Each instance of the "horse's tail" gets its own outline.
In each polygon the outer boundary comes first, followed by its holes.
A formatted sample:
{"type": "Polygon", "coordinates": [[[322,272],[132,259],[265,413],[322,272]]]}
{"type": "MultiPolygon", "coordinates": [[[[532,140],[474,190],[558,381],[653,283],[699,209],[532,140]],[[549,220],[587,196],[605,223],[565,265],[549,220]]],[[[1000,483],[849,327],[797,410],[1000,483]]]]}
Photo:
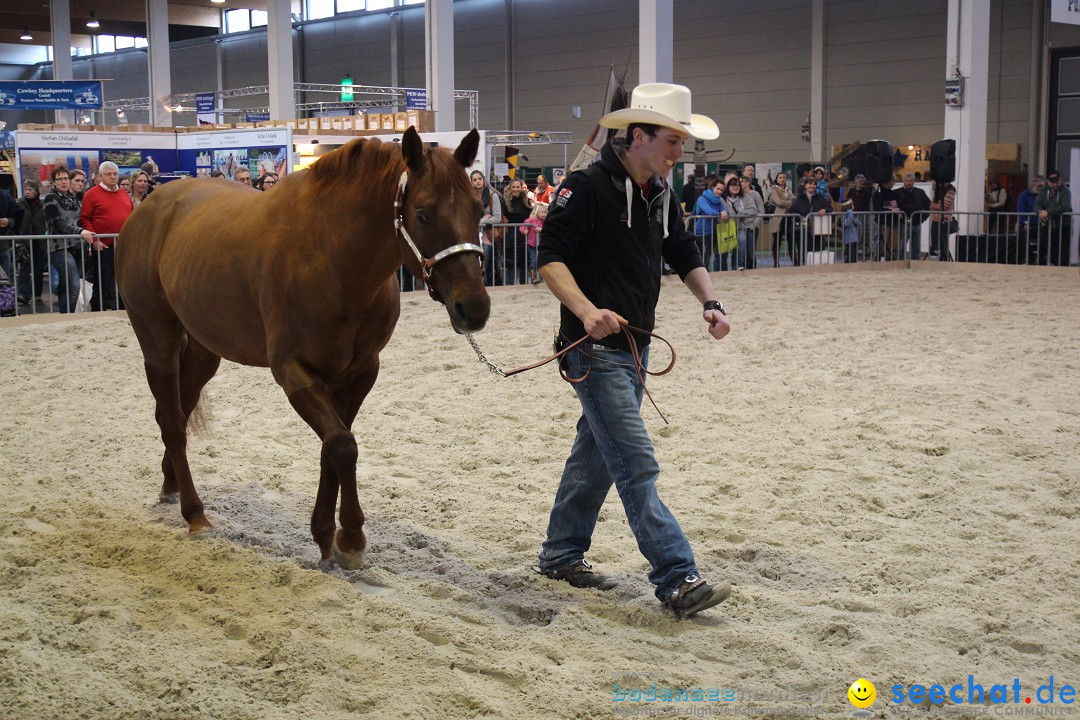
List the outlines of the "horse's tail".
{"type": "Polygon", "coordinates": [[[187,431],[189,435],[197,435],[206,433],[209,429],[211,417],[209,402],[205,397],[205,392],[201,391],[197,403],[188,417],[187,426],[187,431]]]}

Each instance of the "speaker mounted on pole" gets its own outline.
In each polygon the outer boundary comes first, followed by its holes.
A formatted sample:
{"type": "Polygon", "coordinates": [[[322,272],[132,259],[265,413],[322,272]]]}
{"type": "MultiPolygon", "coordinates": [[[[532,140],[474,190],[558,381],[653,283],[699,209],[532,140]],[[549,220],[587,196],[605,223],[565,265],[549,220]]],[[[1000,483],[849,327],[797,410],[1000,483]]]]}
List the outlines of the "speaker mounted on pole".
{"type": "Polygon", "coordinates": [[[952,139],[944,139],[934,143],[931,147],[930,158],[930,176],[936,183],[949,183],[955,181],[956,167],[956,141],[952,139]]]}
{"type": "Polygon", "coordinates": [[[865,151],[865,176],[874,183],[883,183],[893,176],[893,149],[890,142],[882,140],[871,140],[864,145],[865,151]]]}

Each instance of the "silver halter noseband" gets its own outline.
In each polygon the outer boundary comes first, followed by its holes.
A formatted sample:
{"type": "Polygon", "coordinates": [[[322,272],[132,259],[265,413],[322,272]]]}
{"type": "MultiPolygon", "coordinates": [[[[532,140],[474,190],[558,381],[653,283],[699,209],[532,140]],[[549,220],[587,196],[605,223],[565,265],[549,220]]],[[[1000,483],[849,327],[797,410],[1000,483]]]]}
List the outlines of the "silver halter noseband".
{"type": "Polygon", "coordinates": [[[420,265],[422,278],[432,299],[445,304],[443,300],[430,281],[435,265],[442,260],[453,255],[465,252],[478,254],[482,266],[484,257],[484,250],[480,245],[473,243],[461,243],[450,246],[440,251],[430,258],[425,258],[412,239],[405,227],[403,217],[406,190],[408,179],[408,171],[404,170],[400,177],[398,190],[394,205],[395,209],[395,217],[394,221],[395,229],[403,238],[416,257],[420,265]]]}

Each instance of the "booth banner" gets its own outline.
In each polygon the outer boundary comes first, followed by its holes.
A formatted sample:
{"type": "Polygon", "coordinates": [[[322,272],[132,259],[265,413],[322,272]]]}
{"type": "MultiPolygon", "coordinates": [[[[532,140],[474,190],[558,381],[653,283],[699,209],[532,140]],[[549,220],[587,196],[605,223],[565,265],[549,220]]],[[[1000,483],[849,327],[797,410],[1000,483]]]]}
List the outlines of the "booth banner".
{"type": "Polygon", "coordinates": [[[1075,0],[1051,0],[1051,22],[1080,25],[1080,4],[1075,0]]]}
{"type": "MultiPolygon", "coordinates": [[[[782,171],[782,162],[770,162],[768,163],[756,163],[754,166],[755,176],[763,190],[774,182],[776,178],[782,171]]],[[[791,188],[791,182],[787,185],[791,188]]]]}
{"type": "Polygon", "coordinates": [[[0,81],[0,109],[29,109],[38,110],[61,109],[82,109],[101,108],[103,104],[103,90],[101,81],[50,81],[41,80],[37,81],[0,81]]]}
{"type": "Polygon", "coordinates": [[[48,182],[50,173],[58,165],[63,165],[70,170],[80,169],[92,176],[102,161],[111,161],[117,164],[122,174],[134,172],[145,162],[153,162],[162,174],[175,172],[177,156],[174,133],[106,133],[70,131],[39,132],[33,131],[15,131],[18,178],[19,185],[25,178],[48,182]]]}
{"type": "Polygon", "coordinates": [[[215,170],[219,170],[229,179],[233,179],[237,170],[243,167],[249,170],[253,179],[257,179],[268,172],[284,175],[290,171],[290,154],[292,147],[292,134],[289,128],[264,128],[260,129],[194,132],[177,135],[176,140],[178,168],[197,177],[208,176],[215,170]]]}
{"type": "Polygon", "coordinates": [[[215,124],[217,115],[215,106],[216,94],[212,93],[196,93],[196,99],[197,122],[199,126],[215,124]]]}
{"type": "Polygon", "coordinates": [[[268,122],[270,119],[270,112],[245,112],[245,122],[268,122]]]}
{"type": "Polygon", "coordinates": [[[427,97],[427,93],[426,89],[405,89],[406,99],[406,105],[407,109],[428,109],[427,97]]]}

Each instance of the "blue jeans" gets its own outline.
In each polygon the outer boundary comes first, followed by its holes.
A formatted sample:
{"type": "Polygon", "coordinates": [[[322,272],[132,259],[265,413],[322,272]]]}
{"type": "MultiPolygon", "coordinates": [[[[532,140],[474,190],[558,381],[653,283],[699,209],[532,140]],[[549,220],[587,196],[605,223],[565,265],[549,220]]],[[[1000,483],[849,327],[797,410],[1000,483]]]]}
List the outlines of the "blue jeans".
{"type": "MultiPolygon", "coordinates": [[[[637,379],[629,352],[587,343],[565,357],[565,371],[572,377],[581,377],[590,368],[590,351],[595,358],[586,381],[573,385],[583,407],[575,441],[565,467],[550,516],[547,537],[539,556],[539,568],[545,572],[560,570],[582,560],[590,545],[598,514],[613,482],[640,550],[652,567],[648,578],[656,587],[656,596],[664,601],[689,574],[698,574],[692,550],[675,517],[659,498],[655,484],[660,472],[640,411],[644,388],[637,379]]],[[[648,348],[642,349],[642,360],[647,368],[648,348]]]]}
{"type": "Polygon", "coordinates": [[[58,273],[59,281],[54,290],[58,298],[59,312],[64,313],[74,312],[76,302],[78,298],[80,289],[80,277],[78,264],[71,252],[66,249],[50,252],[50,266],[58,273]]]}
{"type": "Polygon", "coordinates": [[[738,266],[748,269],[754,269],[756,257],[755,255],[757,232],[756,228],[738,229],[738,266]]]}
{"type": "Polygon", "coordinates": [[[535,246],[528,246],[527,254],[528,256],[528,268],[531,274],[538,271],[537,264],[538,248],[535,246]]]}

